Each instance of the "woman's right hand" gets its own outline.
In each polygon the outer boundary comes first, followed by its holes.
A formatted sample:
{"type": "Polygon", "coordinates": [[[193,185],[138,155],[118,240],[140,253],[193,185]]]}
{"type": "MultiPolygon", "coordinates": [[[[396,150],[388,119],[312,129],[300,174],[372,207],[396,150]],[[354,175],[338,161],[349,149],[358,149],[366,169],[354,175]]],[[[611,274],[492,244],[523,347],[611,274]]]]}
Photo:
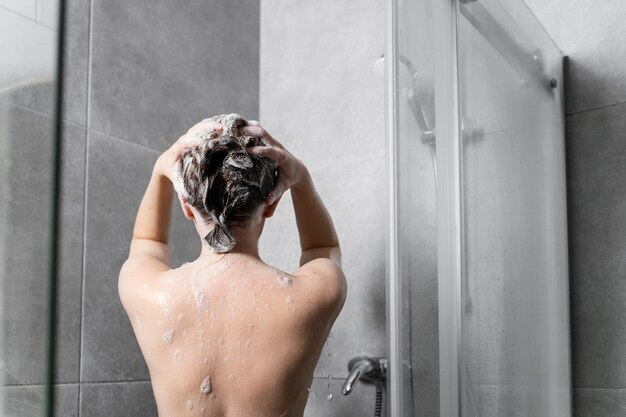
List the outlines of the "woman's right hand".
{"type": "Polygon", "coordinates": [[[266,199],[268,205],[279,199],[289,188],[296,186],[308,176],[308,170],[301,161],[294,156],[280,143],[273,137],[255,121],[249,121],[247,126],[240,128],[242,133],[262,139],[268,146],[260,146],[248,147],[247,151],[254,155],[266,157],[276,162],[279,170],[277,183],[266,199]]]}

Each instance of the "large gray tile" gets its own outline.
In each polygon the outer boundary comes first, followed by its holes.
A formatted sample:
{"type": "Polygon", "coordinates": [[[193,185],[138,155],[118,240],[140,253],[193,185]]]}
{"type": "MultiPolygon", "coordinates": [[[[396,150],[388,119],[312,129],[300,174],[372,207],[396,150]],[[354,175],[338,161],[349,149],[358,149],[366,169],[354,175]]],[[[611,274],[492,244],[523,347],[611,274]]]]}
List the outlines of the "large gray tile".
{"type": "Polygon", "coordinates": [[[50,232],[49,227],[51,198],[48,179],[52,170],[51,161],[52,123],[49,117],[0,102],[0,111],[7,118],[2,126],[3,145],[7,156],[6,177],[8,181],[4,184],[5,227],[2,280],[3,338],[3,372],[8,384],[34,384],[43,382],[45,361],[45,319],[47,303],[46,296],[48,281],[48,271],[50,232]]]}
{"type": "Polygon", "coordinates": [[[619,0],[610,0],[599,2],[591,0],[526,0],[526,2],[562,50],[570,59],[570,73],[567,82],[567,112],[571,113],[626,101],[626,62],[623,58],[626,53],[626,27],[623,23],[626,18],[626,4],[619,0]]]}
{"type": "MultiPolygon", "coordinates": [[[[117,280],[120,269],[128,254],[128,249],[137,210],[149,180],[157,152],[96,133],[92,133],[90,139],[89,157],[85,275],[83,298],[84,305],[83,328],[82,371],[81,380],[91,382],[148,379],[148,374],[129,322],[119,300],[117,288],[117,280]]],[[[174,267],[196,258],[200,250],[200,240],[191,223],[184,219],[181,210],[175,204],[171,239],[172,245],[172,256],[174,267]]]]}
{"type": "Polygon", "coordinates": [[[569,207],[571,271],[571,302],[574,385],[584,387],[626,387],[626,334],[623,324],[626,320],[626,281],[623,276],[626,265],[626,240],[626,143],[623,133],[626,128],[625,104],[568,117],[567,122],[568,201],[569,207]]]}
{"type": "MultiPolygon", "coordinates": [[[[385,162],[383,157],[373,157],[318,171],[312,171],[314,183],[332,218],[341,244],[343,267],[348,282],[348,292],[345,304],[332,330],[331,335],[322,353],[314,375],[322,377],[331,374],[338,377],[347,377],[347,364],[352,357],[361,355],[384,356],[386,348],[385,323],[386,319],[385,300],[385,225],[384,214],[385,176],[383,175],[385,162]]],[[[298,268],[300,249],[292,206],[286,194],[281,201],[274,216],[268,220],[261,242],[261,253],[267,263],[291,272],[298,268]]]]}
{"type": "Polygon", "coordinates": [[[122,416],[145,417],[153,417],[157,415],[157,410],[151,386],[149,382],[133,382],[135,383],[83,384],[81,388],[80,409],[80,417],[103,417],[122,416]]]}
{"type": "Polygon", "coordinates": [[[102,135],[91,133],[88,154],[88,175],[85,272],[83,294],[84,307],[82,321],[83,342],[81,359],[82,363],[81,381],[89,382],[146,379],[148,374],[129,322],[119,300],[117,289],[117,280],[120,268],[126,259],[137,208],[148,183],[157,154],[152,151],[102,135]]]}
{"type": "Polygon", "coordinates": [[[574,417],[595,417],[599,416],[606,417],[623,417],[626,413],[626,389],[603,389],[575,388],[573,391],[574,417]]]}
{"type": "MultiPolygon", "coordinates": [[[[66,0],[66,36],[64,46],[64,81],[62,117],[67,120],[83,125],[86,123],[87,84],[89,36],[89,0],[66,0]]],[[[55,93],[56,89],[56,82],[40,82],[15,88],[6,94],[6,99],[16,104],[48,114],[54,114],[56,103],[55,93]]]]}
{"type": "Polygon", "coordinates": [[[62,117],[85,126],[87,119],[87,103],[89,60],[89,52],[90,0],[66,0],[66,39],[64,47],[65,57],[65,66],[62,117]]]}
{"type": "MultiPolygon", "coordinates": [[[[39,113],[5,103],[0,111],[6,112],[9,117],[4,137],[12,160],[7,168],[11,174],[5,186],[8,207],[6,220],[8,243],[4,247],[3,301],[5,345],[4,363],[9,383],[39,383],[43,381],[46,342],[45,319],[47,305],[46,294],[48,282],[49,226],[51,212],[50,177],[51,173],[52,119],[39,113]]],[[[63,382],[78,381],[78,360],[80,304],[80,290],[82,267],[84,156],[84,129],[68,123],[63,123],[64,142],[61,171],[62,191],[61,196],[61,228],[57,243],[60,247],[60,262],[57,339],[57,380],[63,382]]]]}
{"type": "MultiPolygon", "coordinates": [[[[45,386],[41,385],[34,386],[18,386],[4,387],[0,388],[0,395],[2,395],[4,401],[2,413],[3,417],[37,417],[45,415],[44,410],[45,406],[44,391],[45,386]]],[[[78,384],[63,384],[54,386],[54,396],[53,415],[57,417],[78,417],[78,384]]]]}
{"type": "Polygon", "coordinates": [[[44,400],[44,387],[40,385],[36,386],[14,386],[1,388],[1,394],[4,398],[4,402],[3,406],[2,415],[9,417],[33,417],[43,415],[45,407],[44,400]]]}
{"type": "Polygon", "coordinates": [[[53,416],[58,417],[79,417],[79,406],[78,402],[79,388],[79,384],[63,384],[54,386],[54,393],[53,416]]]}
{"type": "MultiPolygon", "coordinates": [[[[345,417],[370,416],[374,415],[376,395],[376,388],[372,385],[359,384],[355,385],[354,390],[347,396],[341,395],[341,389],[345,380],[342,379],[314,378],[310,390],[309,397],[304,414],[305,417],[329,417],[338,416],[345,417]]],[[[386,398],[386,392],[383,392],[383,410],[385,410],[386,398]]],[[[383,411],[383,417],[387,413],[383,411]]]]}
{"type": "Polygon", "coordinates": [[[384,52],[384,2],[373,0],[362,1],[357,3],[327,0],[288,2],[277,0],[263,0],[261,10],[261,51],[260,122],[280,141],[311,169],[334,166],[366,157],[385,155],[384,112],[384,77],[374,69],[374,64],[384,52]]]}
{"type": "Polygon", "coordinates": [[[8,91],[2,95],[3,100],[15,104],[52,116],[55,112],[55,95],[56,82],[44,81],[42,82],[36,82],[31,84],[21,85],[13,89],[8,91]]]}
{"type": "Polygon", "coordinates": [[[211,3],[210,7],[202,0],[187,1],[184,8],[174,2],[163,0],[144,2],[112,1],[94,1],[91,108],[92,129],[161,150],[199,120],[214,114],[237,112],[248,118],[258,118],[258,70],[259,2],[251,0],[222,0],[211,3]]]}

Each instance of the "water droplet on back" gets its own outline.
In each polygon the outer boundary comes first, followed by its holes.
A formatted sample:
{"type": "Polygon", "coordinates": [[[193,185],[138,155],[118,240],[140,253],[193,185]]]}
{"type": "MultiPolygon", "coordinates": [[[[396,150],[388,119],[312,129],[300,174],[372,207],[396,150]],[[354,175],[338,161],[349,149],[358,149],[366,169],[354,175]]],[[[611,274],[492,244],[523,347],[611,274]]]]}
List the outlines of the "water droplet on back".
{"type": "Polygon", "coordinates": [[[294,302],[294,298],[291,296],[287,296],[285,300],[286,303],[290,304],[294,302]]]}
{"type": "Polygon", "coordinates": [[[202,382],[200,386],[200,390],[201,394],[206,395],[211,392],[211,389],[210,376],[207,376],[202,382]]]}
{"type": "Polygon", "coordinates": [[[333,375],[331,374],[329,374],[328,379],[328,388],[329,392],[326,398],[327,398],[328,401],[331,401],[333,397],[332,390],[332,381],[333,375]]]}
{"type": "Polygon", "coordinates": [[[188,411],[191,411],[193,408],[193,402],[190,400],[189,399],[186,403],[186,407],[188,411]]]}
{"type": "Polygon", "coordinates": [[[203,309],[208,309],[209,306],[204,294],[202,291],[196,291],[195,294],[195,298],[198,308],[203,309]]]}
{"type": "Polygon", "coordinates": [[[163,332],[162,338],[163,340],[166,344],[170,344],[173,342],[174,334],[174,329],[170,329],[163,332]]]}
{"type": "Polygon", "coordinates": [[[292,284],[292,280],[288,277],[284,275],[277,278],[278,282],[281,287],[287,287],[291,285],[292,284]]]}
{"type": "Polygon", "coordinates": [[[180,361],[183,359],[183,355],[181,351],[180,350],[176,350],[174,355],[177,360],[180,361]]]}

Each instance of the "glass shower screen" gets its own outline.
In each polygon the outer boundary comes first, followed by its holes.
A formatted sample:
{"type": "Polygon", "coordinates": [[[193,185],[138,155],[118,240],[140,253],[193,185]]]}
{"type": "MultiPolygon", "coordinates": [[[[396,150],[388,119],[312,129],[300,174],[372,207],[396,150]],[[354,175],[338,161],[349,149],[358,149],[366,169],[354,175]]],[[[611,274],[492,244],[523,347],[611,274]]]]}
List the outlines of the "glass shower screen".
{"type": "Polygon", "coordinates": [[[389,351],[390,361],[389,406],[392,416],[528,416],[571,416],[567,249],[564,149],[562,55],[522,0],[423,0],[412,2],[397,0],[389,3],[388,72],[388,113],[390,193],[389,216],[389,351]]]}

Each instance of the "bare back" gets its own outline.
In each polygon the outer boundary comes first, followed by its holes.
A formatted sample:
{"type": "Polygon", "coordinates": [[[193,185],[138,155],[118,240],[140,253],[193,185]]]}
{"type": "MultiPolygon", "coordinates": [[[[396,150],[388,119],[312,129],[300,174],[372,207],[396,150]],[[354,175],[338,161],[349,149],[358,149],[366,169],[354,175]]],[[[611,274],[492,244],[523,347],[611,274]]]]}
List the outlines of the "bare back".
{"type": "Polygon", "coordinates": [[[259,260],[228,254],[222,260],[210,263],[203,259],[151,277],[133,277],[120,284],[120,293],[149,369],[160,417],[195,416],[213,416],[299,417],[303,414],[314,369],[329,331],[342,305],[345,294],[343,274],[318,274],[311,268],[290,275],[269,266],[259,260]]]}

